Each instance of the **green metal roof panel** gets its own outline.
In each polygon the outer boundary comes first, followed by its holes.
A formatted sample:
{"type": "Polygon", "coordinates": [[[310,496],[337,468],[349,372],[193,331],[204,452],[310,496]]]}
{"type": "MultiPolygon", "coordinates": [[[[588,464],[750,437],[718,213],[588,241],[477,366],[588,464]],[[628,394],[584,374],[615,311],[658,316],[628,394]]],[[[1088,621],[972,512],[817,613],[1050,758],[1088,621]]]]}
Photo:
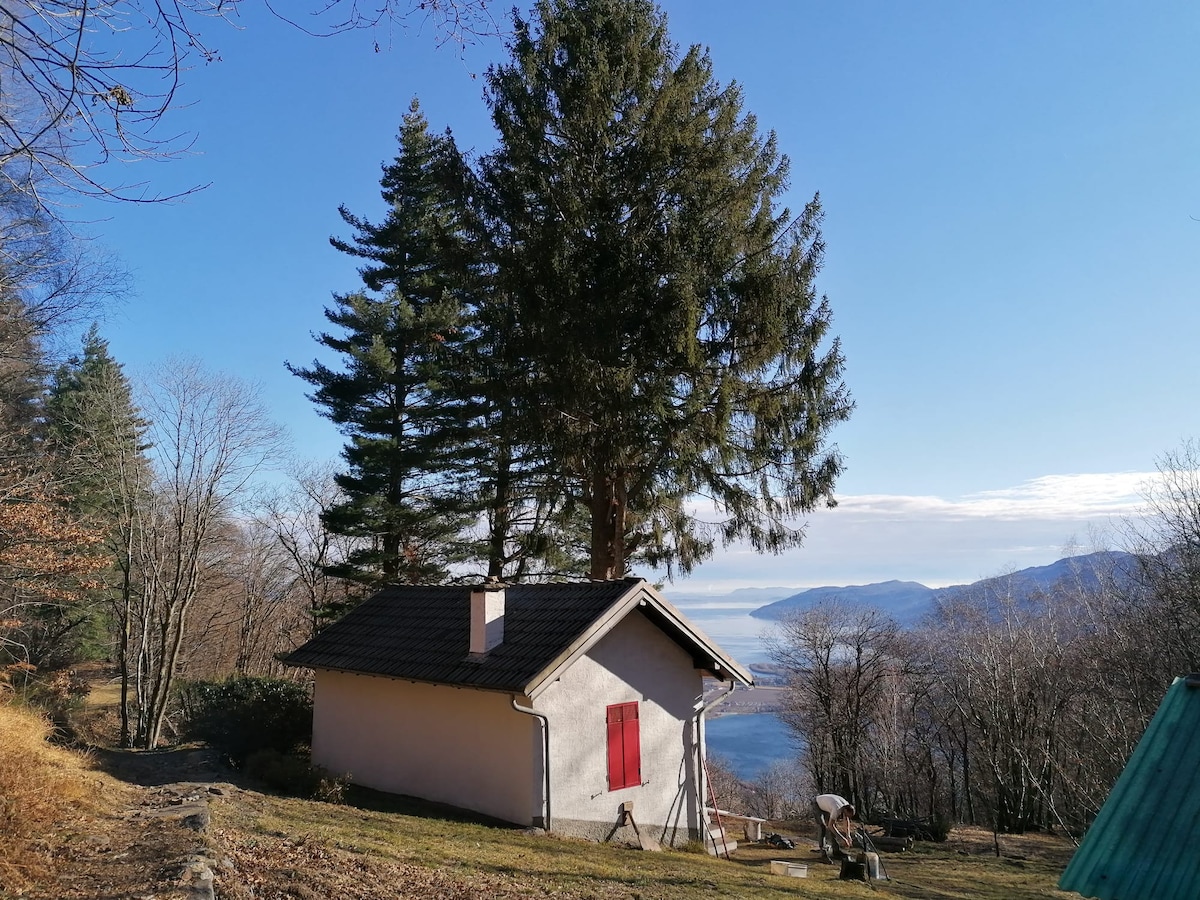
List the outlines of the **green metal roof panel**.
{"type": "Polygon", "coordinates": [[[1194,841],[1200,830],[1200,674],[1175,679],[1096,818],[1059,881],[1059,888],[1102,900],[1195,900],[1200,897],[1200,854],[1194,841]]]}

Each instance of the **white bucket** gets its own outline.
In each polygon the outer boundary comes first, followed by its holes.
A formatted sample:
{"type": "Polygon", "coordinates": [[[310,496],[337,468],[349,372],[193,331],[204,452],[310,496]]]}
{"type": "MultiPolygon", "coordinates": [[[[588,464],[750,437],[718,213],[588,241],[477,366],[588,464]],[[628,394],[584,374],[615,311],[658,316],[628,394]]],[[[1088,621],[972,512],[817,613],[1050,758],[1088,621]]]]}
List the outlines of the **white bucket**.
{"type": "Polygon", "coordinates": [[[881,867],[880,858],[878,854],[874,852],[866,852],[866,861],[868,874],[871,880],[886,880],[886,875],[881,874],[881,867]]]}
{"type": "Polygon", "coordinates": [[[807,864],[800,863],[784,860],[770,860],[770,869],[773,874],[801,878],[806,878],[808,869],[807,864]]]}

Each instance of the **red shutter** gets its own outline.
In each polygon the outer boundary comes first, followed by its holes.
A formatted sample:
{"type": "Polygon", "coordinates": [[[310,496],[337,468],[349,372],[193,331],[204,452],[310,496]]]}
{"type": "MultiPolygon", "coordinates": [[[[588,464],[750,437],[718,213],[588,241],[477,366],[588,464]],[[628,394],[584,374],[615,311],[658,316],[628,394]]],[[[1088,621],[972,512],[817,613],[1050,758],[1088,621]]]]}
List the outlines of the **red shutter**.
{"type": "Polygon", "coordinates": [[[607,741],[609,790],[641,785],[640,760],[640,738],[637,702],[611,705],[607,709],[607,741]]]}
{"type": "Polygon", "coordinates": [[[609,789],[614,790],[624,786],[623,737],[623,724],[620,706],[609,706],[607,713],[608,776],[609,789]]]}
{"type": "Polygon", "coordinates": [[[626,786],[641,785],[640,758],[640,734],[637,703],[629,703],[624,726],[624,755],[626,779],[626,786]]]}

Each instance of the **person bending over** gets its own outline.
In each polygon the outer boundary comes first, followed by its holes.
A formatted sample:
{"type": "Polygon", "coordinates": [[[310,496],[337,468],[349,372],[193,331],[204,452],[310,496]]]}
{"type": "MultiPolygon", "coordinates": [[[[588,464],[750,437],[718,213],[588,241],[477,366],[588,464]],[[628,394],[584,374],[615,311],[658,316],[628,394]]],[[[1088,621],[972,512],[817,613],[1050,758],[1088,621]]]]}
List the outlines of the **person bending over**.
{"type": "Polygon", "coordinates": [[[852,846],[852,821],[855,815],[855,808],[844,798],[836,794],[822,794],[815,797],[813,803],[818,825],[820,847],[823,861],[831,862],[833,853],[840,854],[852,846]]]}

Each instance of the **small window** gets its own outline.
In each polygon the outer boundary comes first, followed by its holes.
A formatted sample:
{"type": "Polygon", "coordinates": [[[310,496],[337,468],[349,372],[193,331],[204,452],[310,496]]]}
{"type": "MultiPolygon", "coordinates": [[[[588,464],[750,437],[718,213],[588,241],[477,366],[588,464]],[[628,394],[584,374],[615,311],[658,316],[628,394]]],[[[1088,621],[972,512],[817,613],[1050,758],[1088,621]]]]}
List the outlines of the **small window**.
{"type": "Polygon", "coordinates": [[[640,739],[637,701],[607,706],[607,734],[609,791],[641,785],[640,758],[640,739]]]}

